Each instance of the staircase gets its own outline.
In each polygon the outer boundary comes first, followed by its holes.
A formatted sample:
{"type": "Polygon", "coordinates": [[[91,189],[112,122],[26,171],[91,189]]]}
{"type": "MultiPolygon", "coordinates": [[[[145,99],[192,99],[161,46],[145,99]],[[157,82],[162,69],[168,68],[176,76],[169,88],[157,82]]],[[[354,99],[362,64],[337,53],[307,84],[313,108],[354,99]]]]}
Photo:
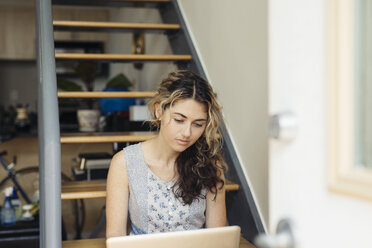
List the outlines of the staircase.
{"type": "MultiPolygon", "coordinates": [[[[100,0],[78,0],[70,1],[56,0],[52,2],[56,5],[75,5],[121,7],[131,7],[158,8],[164,20],[173,23],[134,23],[51,20],[51,2],[39,0],[37,4],[39,32],[39,55],[38,59],[40,71],[39,108],[39,136],[41,192],[41,225],[41,247],[61,247],[58,225],[60,218],[60,200],[71,199],[105,198],[106,194],[106,180],[84,181],[77,181],[60,184],[58,177],[60,169],[60,143],[104,143],[127,142],[138,142],[153,138],[155,134],[151,132],[84,133],[59,133],[58,112],[58,106],[57,99],[70,98],[150,98],[154,96],[155,92],[148,91],[128,92],[60,92],[56,95],[56,81],[54,57],[57,61],[78,60],[124,63],[171,62],[176,64],[180,68],[187,68],[204,75],[203,70],[200,64],[179,11],[177,2],[169,0],[114,0],[110,1],[100,0]],[[162,33],[167,34],[174,54],[100,54],[78,53],[54,53],[52,30],[60,31],[121,32],[144,33],[162,33]],[[52,59],[47,55],[55,55],[52,59]],[[51,186],[51,176],[53,181],[51,186]],[[53,216],[52,220],[48,219],[53,216]]],[[[228,217],[230,224],[239,224],[242,228],[243,236],[249,240],[259,232],[263,231],[262,223],[256,219],[258,215],[246,181],[239,173],[241,171],[226,131],[224,129],[223,133],[225,140],[225,156],[230,168],[226,187],[228,217]],[[241,223],[237,223],[236,219],[240,219],[241,223]]],[[[84,240],[71,240],[62,242],[62,247],[94,247],[101,248],[105,247],[105,239],[88,239],[84,240]]],[[[248,242],[242,239],[240,247],[252,247],[248,242]]]]}

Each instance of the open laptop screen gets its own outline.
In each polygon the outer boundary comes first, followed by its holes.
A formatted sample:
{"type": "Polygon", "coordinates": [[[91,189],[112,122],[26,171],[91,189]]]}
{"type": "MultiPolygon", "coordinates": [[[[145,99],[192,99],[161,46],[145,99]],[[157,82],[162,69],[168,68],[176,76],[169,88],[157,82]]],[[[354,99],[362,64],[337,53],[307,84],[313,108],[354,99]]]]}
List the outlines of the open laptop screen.
{"type": "Polygon", "coordinates": [[[146,247],[157,248],[197,248],[201,247],[206,248],[239,248],[240,232],[240,226],[229,226],[227,227],[223,227],[203,229],[187,231],[168,232],[164,233],[151,234],[128,236],[107,238],[106,247],[109,248],[142,248],[146,247]]]}

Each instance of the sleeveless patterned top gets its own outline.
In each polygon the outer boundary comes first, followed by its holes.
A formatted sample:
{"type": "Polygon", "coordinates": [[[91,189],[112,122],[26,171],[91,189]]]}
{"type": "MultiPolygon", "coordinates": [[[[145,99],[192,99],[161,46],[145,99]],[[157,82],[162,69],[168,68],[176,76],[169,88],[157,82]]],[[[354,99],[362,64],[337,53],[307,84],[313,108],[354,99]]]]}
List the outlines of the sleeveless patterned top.
{"type": "MultiPolygon", "coordinates": [[[[124,155],[126,163],[129,185],[129,217],[131,221],[131,235],[152,233],[198,229],[202,228],[205,222],[205,218],[206,200],[203,198],[199,198],[193,201],[192,205],[184,205],[181,199],[177,199],[172,191],[172,187],[176,181],[176,179],[166,182],[157,177],[151,170],[146,163],[143,155],[141,143],[124,148],[124,155]]],[[[202,190],[201,195],[206,196],[207,190],[202,190]]]]}

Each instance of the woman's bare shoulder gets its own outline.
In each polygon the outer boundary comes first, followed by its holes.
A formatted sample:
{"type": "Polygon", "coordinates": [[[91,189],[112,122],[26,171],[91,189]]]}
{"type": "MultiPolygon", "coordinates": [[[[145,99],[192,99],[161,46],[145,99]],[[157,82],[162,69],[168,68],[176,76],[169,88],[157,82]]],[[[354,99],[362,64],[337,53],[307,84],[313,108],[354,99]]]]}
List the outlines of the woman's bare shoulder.
{"type": "Polygon", "coordinates": [[[125,164],[124,150],[122,150],[120,151],[115,154],[114,155],[112,159],[112,162],[116,162],[114,163],[120,162],[124,162],[125,164]]]}
{"type": "MultiPolygon", "coordinates": [[[[119,172],[124,173],[125,176],[126,174],[126,163],[124,154],[124,150],[122,150],[114,154],[114,155],[111,161],[110,167],[110,171],[115,172],[119,172]]],[[[112,172],[111,174],[113,174],[112,172]]]]}

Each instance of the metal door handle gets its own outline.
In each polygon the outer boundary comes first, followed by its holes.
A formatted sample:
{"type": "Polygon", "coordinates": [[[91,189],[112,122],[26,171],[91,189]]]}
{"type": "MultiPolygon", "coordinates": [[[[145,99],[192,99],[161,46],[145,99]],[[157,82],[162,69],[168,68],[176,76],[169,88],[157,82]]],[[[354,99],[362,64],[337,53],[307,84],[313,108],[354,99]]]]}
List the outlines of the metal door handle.
{"type": "Polygon", "coordinates": [[[293,140],[296,137],[297,133],[298,125],[298,121],[297,117],[293,112],[287,111],[285,112],[279,113],[271,116],[269,122],[269,134],[272,139],[280,140],[289,141],[293,140]]]}
{"type": "Polygon", "coordinates": [[[277,227],[276,234],[274,235],[259,234],[255,239],[254,244],[259,248],[295,248],[295,242],[290,220],[286,219],[284,219],[279,222],[277,227]]]}

